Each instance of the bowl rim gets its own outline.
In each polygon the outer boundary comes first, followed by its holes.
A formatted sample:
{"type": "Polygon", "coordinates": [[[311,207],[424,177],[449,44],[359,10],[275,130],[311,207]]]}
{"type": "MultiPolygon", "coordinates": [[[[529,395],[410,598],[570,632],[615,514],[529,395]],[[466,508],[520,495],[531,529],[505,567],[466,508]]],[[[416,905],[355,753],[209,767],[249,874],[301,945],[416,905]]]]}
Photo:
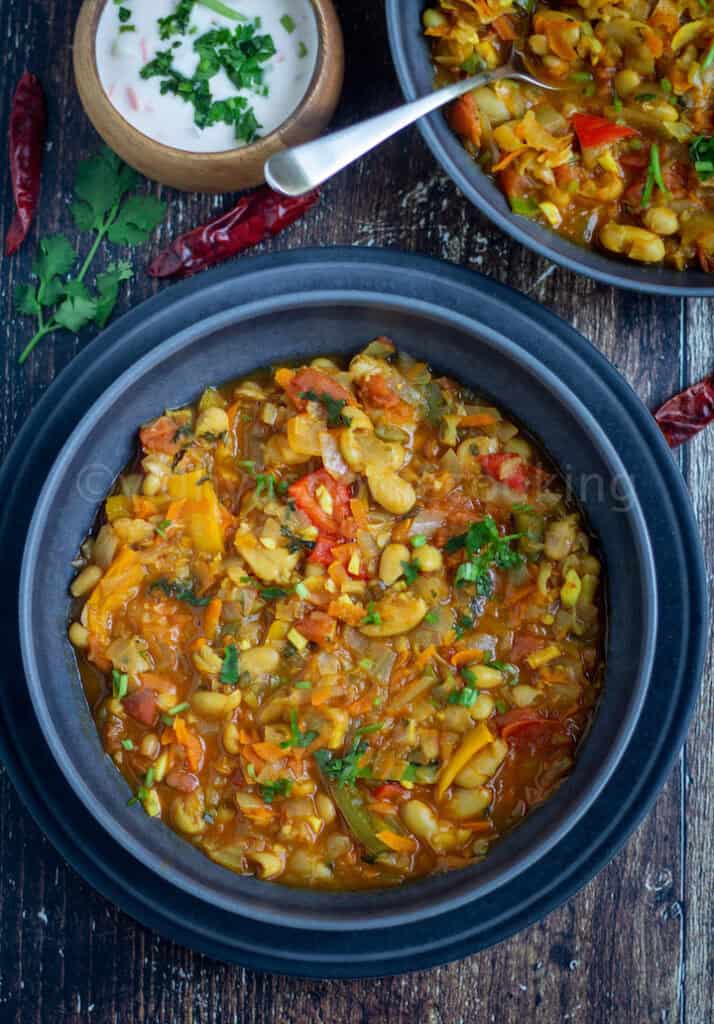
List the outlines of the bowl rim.
{"type": "Polygon", "coordinates": [[[269,133],[248,144],[227,150],[211,151],[201,151],[182,149],[162,143],[141,131],[129,122],[114,105],[106,92],[98,69],[96,44],[99,21],[106,7],[113,0],[84,0],[77,22],[77,30],[85,17],[89,19],[89,32],[92,43],[89,67],[91,75],[91,85],[105,115],[120,127],[128,142],[152,150],[155,156],[174,160],[187,158],[203,161],[211,168],[219,168],[229,164],[232,168],[240,158],[254,158],[263,153],[267,159],[282,136],[300,122],[306,109],[310,107],[321,87],[329,62],[332,58],[327,42],[329,35],[328,21],[333,25],[337,18],[333,0],[308,0],[312,8],[319,40],[315,66],[310,81],[302,98],[290,115],[269,133]]]}
{"type": "MultiPolygon", "coordinates": [[[[598,251],[579,246],[559,236],[552,230],[540,225],[531,226],[538,238],[519,224],[520,218],[509,211],[503,199],[502,210],[483,194],[481,186],[487,183],[495,188],[491,180],[466,153],[461,143],[448,127],[440,110],[418,120],[417,126],[432,154],[466,198],[506,234],[536,253],[567,269],[605,284],[639,292],[683,297],[714,296],[714,275],[707,275],[702,271],[678,271],[663,267],[651,268],[639,263],[629,263],[608,257],[598,251]],[[664,283],[656,279],[658,274],[689,276],[693,274],[702,279],[702,284],[664,283]],[[704,283],[708,277],[712,279],[712,284],[704,283]]],[[[386,13],[389,43],[396,74],[405,100],[410,101],[417,99],[420,93],[416,83],[409,30],[406,24],[409,14],[404,8],[423,10],[427,0],[414,0],[408,5],[402,0],[386,0],[386,13]]],[[[419,32],[425,52],[427,43],[419,32]]]]}
{"type": "MultiPolygon", "coordinates": [[[[383,296],[325,289],[306,295],[288,292],[279,299],[259,299],[235,309],[218,313],[162,342],[121,374],[85,413],[64,445],[43,485],[27,536],[20,581],[20,632],[24,667],[36,715],[47,742],[62,772],[89,812],[125,850],[141,860],[147,849],[94,796],[91,787],[72,768],[67,746],[48,709],[35,654],[32,579],[46,521],[50,518],[56,492],[76,451],[122,395],[154,368],[220,330],[296,308],[335,305],[370,306],[378,299],[387,306],[383,296]]],[[[628,513],[637,525],[632,529],[638,545],[643,596],[643,618],[648,628],[636,677],[639,681],[612,743],[594,775],[581,786],[561,821],[543,832],[504,869],[490,869],[486,860],[484,871],[461,887],[470,891],[466,898],[460,890],[425,905],[419,902],[419,881],[409,883],[410,905],[378,916],[368,910],[353,909],[348,903],[360,904],[363,894],[337,894],[342,905],[333,911],[336,893],[314,893],[314,903],[329,911],[320,918],[318,927],[327,930],[343,929],[347,916],[350,923],[366,929],[396,926],[445,912],[470,899],[477,899],[513,880],[548,853],[582,818],[609,780],[632,735],[649,685],[657,630],[657,605],[653,558],[646,520],[633,489],[628,513]]],[[[614,478],[630,482],[618,453],[595,417],[557,376],[517,342],[473,319],[442,307],[437,313],[445,331],[450,325],[479,337],[484,343],[507,353],[508,358],[528,371],[541,386],[554,393],[600,452],[614,478]]],[[[173,884],[227,910],[239,912],[249,906],[251,916],[266,923],[316,926],[310,914],[291,912],[290,919],[242,893],[228,898],[184,873],[181,868],[153,856],[151,869],[173,884]]],[[[397,301],[394,297],[389,305],[398,310],[435,316],[435,304],[413,299],[397,301]]],[[[107,770],[117,771],[107,763],[107,770]]]]}
{"type": "Polygon", "coordinates": [[[11,586],[0,591],[0,631],[7,641],[3,695],[0,699],[0,751],[12,780],[36,821],[75,869],[101,892],[152,929],[223,961],[284,974],[318,979],[372,977],[432,967],[485,949],[538,920],[568,899],[607,864],[650,810],[681,748],[696,702],[707,640],[707,594],[703,556],[694,514],[684,480],[649,413],[628,383],[590,342],[543,306],[537,314],[558,347],[577,352],[583,369],[595,374],[609,393],[617,420],[639,441],[634,452],[624,445],[628,461],[643,453],[664,500],[652,524],[662,543],[654,547],[657,561],[666,565],[667,585],[658,584],[665,604],[683,610],[682,631],[663,638],[659,652],[668,685],[650,689],[640,725],[622,767],[590,812],[600,828],[579,826],[553,852],[545,875],[534,868],[502,896],[464,906],[457,914],[433,920],[427,936],[390,930],[372,933],[371,946],[362,950],[359,931],[344,941],[336,933],[331,945],[343,948],[343,957],[326,959],[309,934],[287,929],[269,933],[246,918],[229,918],[189,897],[177,901],[175,889],[156,878],[146,892],[143,863],[119,857],[106,834],[86,813],[54,765],[39,728],[28,728],[28,693],[24,686],[16,627],[19,562],[33,497],[84,405],[90,405],[137,356],[202,315],[232,306],[257,293],[280,294],[287,281],[308,273],[310,280],[328,270],[354,288],[369,280],[385,295],[416,295],[424,282],[437,280],[454,307],[470,309],[484,292],[524,314],[534,309],[533,301],[498,282],[434,258],[391,250],[342,246],[269,254],[220,268],[158,294],[122,316],[82,350],[45,392],[23,425],[0,469],[0,479],[9,499],[0,506],[0,563],[11,586]],[[670,575],[674,563],[689,570],[685,580],[670,575]],[[256,930],[267,949],[255,944],[256,930]]]}

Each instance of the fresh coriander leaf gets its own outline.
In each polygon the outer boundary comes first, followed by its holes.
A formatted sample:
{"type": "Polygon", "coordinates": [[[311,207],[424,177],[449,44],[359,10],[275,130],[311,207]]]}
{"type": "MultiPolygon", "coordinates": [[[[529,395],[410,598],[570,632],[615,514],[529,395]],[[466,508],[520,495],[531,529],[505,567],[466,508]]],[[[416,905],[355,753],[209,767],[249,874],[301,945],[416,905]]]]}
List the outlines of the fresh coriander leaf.
{"type": "Polygon", "coordinates": [[[471,686],[464,686],[462,689],[454,691],[448,695],[448,703],[465,707],[472,707],[475,703],[479,695],[479,691],[471,686]]]}
{"type": "Polygon", "coordinates": [[[368,606],[367,613],[362,621],[361,625],[381,625],[381,616],[377,610],[374,602],[370,602],[368,606]]]}
{"type": "Polygon", "coordinates": [[[297,714],[296,710],[290,709],[290,716],[291,738],[285,741],[280,744],[283,749],[297,748],[306,749],[318,737],[319,733],[313,730],[302,733],[299,728],[297,714]]]}
{"type": "Polygon", "coordinates": [[[280,533],[288,539],[288,549],[290,553],[294,553],[298,551],[312,551],[315,547],[316,541],[305,540],[292,533],[287,527],[283,526],[280,533]]]}
{"type": "Polygon", "coordinates": [[[187,582],[175,580],[160,579],[153,582],[150,586],[150,590],[158,589],[164,592],[168,596],[188,604],[194,607],[204,607],[209,604],[211,599],[208,597],[199,597],[195,595],[193,588],[193,582],[187,582]]]}
{"type": "Polygon", "coordinates": [[[347,404],[347,401],[343,399],[336,399],[325,392],[318,394],[313,390],[310,390],[300,393],[300,398],[320,403],[325,407],[327,418],[327,425],[330,427],[349,426],[350,420],[344,415],[342,411],[347,404]]]}
{"type": "Polygon", "coordinates": [[[341,787],[346,785],[353,786],[359,778],[369,778],[372,774],[370,768],[361,764],[364,755],[368,748],[368,744],[355,733],[350,747],[342,757],[336,757],[330,751],[322,749],[315,751],[313,755],[322,772],[331,780],[341,787]]]}
{"type": "Polygon", "coordinates": [[[267,492],[267,496],[271,501],[275,496],[275,477],[271,474],[255,474],[256,485],[255,492],[256,497],[260,497],[263,492],[267,492]]]}
{"type": "Polygon", "coordinates": [[[99,327],[103,328],[109,320],[115,307],[118,297],[120,284],[133,278],[134,274],[132,267],[126,260],[110,264],[96,279],[97,299],[97,308],[95,320],[99,327]]]}
{"type": "Polygon", "coordinates": [[[307,56],[309,51],[305,43],[301,40],[298,44],[298,57],[301,59],[307,56]]]}
{"type": "Polygon", "coordinates": [[[265,803],[272,804],[276,797],[285,797],[289,795],[292,785],[292,781],[286,778],[282,778],[268,783],[262,783],[259,788],[261,796],[265,803]]]}
{"type": "Polygon", "coordinates": [[[144,243],[164,218],[167,206],[166,202],[150,195],[131,195],[121,207],[117,216],[107,232],[107,236],[112,243],[121,245],[134,246],[144,243]]]}
{"type": "Polygon", "coordinates": [[[414,561],[408,562],[402,560],[401,564],[405,581],[407,586],[411,586],[417,579],[420,571],[418,562],[414,561]]]}
{"type": "Polygon", "coordinates": [[[139,177],[130,169],[108,148],[104,147],[100,152],[80,162],[77,168],[75,180],[75,199],[71,205],[71,211],[77,228],[82,231],[101,231],[105,226],[105,220],[120,201],[124,193],[135,186],[139,177]]]}
{"type": "Polygon", "coordinates": [[[219,678],[222,683],[229,685],[233,685],[237,684],[239,677],[239,666],[238,651],[235,644],[229,644],[225,646],[223,663],[219,678]]]}
{"type": "Polygon", "coordinates": [[[39,279],[40,283],[37,294],[38,300],[42,306],[54,305],[58,300],[63,292],[64,287],[56,278],[62,277],[68,273],[74,265],[77,258],[75,251],[68,239],[61,234],[42,239],[39,244],[38,252],[33,264],[33,272],[39,279]]]}
{"type": "Polygon", "coordinates": [[[439,613],[437,609],[432,609],[425,615],[424,620],[428,625],[434,625],[438,624],[439,620],[439,613]]]}
{"type": "Polygon", "coordinates": [[[280,18],[280,22],[284,29],[289,33],[294,33],[296,26],[296,24],[293,18],[289,14],[285,14],[280,18]]]}
{"type": "Polygon", "coordinates": [[[42,308],[38,299],[37,288],[30,283],[16,286],[14,297],[15,307],[18,313],[29,316],[38,316],[41,312],[42,308]]]}
{"type": "Polygon", "coordinates": [[[416,781],[417,773],[417,764],[410,763],[402,774],[400,782],[410,782],[412,783],[416,781]]]}
{"type": "Polygon", "coordinates": [[[95,319],[97,311],[97,303],[94,299],[85,297],[81,295],[69,296],[63,301],[54,314],[54,318],[57,324],[74,333],[78,333],[82,328],[95,319]]]}
{"type": "Polygon", "coordinates": [[[456,639],[461,639],[466,631],[472,629],[475,623],[473,617],[465,614],[459,614],[455,628],[456,639]]]}

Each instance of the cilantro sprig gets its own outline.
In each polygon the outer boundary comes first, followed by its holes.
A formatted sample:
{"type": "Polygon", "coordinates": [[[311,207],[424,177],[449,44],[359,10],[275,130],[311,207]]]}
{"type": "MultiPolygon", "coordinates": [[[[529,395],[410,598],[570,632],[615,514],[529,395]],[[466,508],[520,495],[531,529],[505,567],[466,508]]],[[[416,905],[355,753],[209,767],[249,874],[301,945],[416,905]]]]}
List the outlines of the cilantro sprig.
{"type": "Polygon", "coordinates": [[[162,591],[165,595],[174,599],[188,604],[194,607],[203,607],[209,604],[211,599],[208,597],[198,597],[194,592],[194,585],[192,581],[187,582],[162,578],[152,582],[149,589],[153,590],[157,589],[162,591]]]}
{"type": "Polygon", "coordinates": [[[466,533],[451,538],[446,545],[446,552],[452,553],[464,548],[467,557],[458,568],[455,577],[455,584],[473,583],[477,594],[484,597],[491,597],[494,588],[491,573],[492,567],[504,569],[514,568],[523,564],[523,556],[511,547],[511,542],[520,538],[520,533],[503,536],[499,534],[497,525],[491,516],[486,516],[483,520],[473,523],[466,533]]]}
{"type": "Polygon", "coordinates": [[[100,246],[105,239],[117,245],[133,247],[145,242],[164,217],[167,204],[153,196],[134,193],[140,177],[106,146],[100,152],[80,162],[77,169],[71,211],[75,226],[79,232],[93,234],[92,244],[78,271],[74,272],[79,256],[74,246],[64,233],[41,239],[32,268],[32,279],[16,288],[15,301],[17,312],[36,319],[36,331],[18,359],[21,365],[43,338],[61,329],[77,333],[90,322],[102,329],[110,319],[117,301],[121,283],[134,277],[132,267],[126,259],[114,262],[96,276],[94,292],[90,291],[85,281],[100,246]]]}
{"type": "Polygon", "coordinates": [[[368,748],[368,744],[363,737],[368,734],[377,731],[383,727],[383,723],[379,722],[361,728],[355,731],[350,747],[341,757],[336,757],[329,751],[323,748],[312,753],[318,765],[325,775],[339,786],[353,786],[359,778],[371,778],[371,769],[361,764],[362,759],[368,748]]]}
{"type": "Polygon", "coordinates": [[[347,403],[346,399],[336,399],[326,392],[318,393],[311,389],[300,393],[300,398],[322,404],[326,410],[327,418],[327,425],[330,427],[349,426],[351,421],[344,415],[343,410],[347,403]]]}
{"type": "Polygon", "coordinates": [[[292,780],[285,778],[280,778],[275,781],[261,784],[259,788],[261,796],[266,804],[272,804],[276,797],[284,797],[288,796],[292,787],[292,780]]]}
{"type": "Polygon", "coordinates": [[[319,735],[318,731],[310,730],[305,732],[301,732],[298,722],[297,713],[294,709],[290,709],[290,722],[291,734],[290,739],[283,741],[280,745],[282,749],[299,748],[303,749],[308,747],[319,735]]]}

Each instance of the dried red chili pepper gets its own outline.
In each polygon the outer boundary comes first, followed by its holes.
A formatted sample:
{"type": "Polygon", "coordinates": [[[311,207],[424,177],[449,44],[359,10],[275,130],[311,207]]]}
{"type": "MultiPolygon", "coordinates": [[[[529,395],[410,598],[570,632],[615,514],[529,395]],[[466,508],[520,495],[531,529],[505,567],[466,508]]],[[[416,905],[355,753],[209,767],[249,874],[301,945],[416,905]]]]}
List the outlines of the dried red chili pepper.
{"type": "Polygon", "coordinates": [[[286,197],[265,186],[242,198],[234,208],[214,220],[179,237],[150,264],[149,273],[152,277],[187,277],[199,271],[218,264],[272,236],[276,235],[302,216],[320,198],[317,190],[295,198],[286,197]]]}
{"type": "Polygon", "coordinates": [[[672,397],[655,412],[655,418],[670,446],[674,448],[687,441],[703,429],[714,420],[714,375],[711,375],[672,397]]]}
{"type": "Polygon", "coordinates": [[[47,123],[47,114],[45,98],[38,77],[26,71],[19,81],[12,102],[9,132],[10,166],[16,212],[7,235],[5,247],[6,255],[10,256],[18,250],[27,236],[39,201],[43,154],[47,123]]]}

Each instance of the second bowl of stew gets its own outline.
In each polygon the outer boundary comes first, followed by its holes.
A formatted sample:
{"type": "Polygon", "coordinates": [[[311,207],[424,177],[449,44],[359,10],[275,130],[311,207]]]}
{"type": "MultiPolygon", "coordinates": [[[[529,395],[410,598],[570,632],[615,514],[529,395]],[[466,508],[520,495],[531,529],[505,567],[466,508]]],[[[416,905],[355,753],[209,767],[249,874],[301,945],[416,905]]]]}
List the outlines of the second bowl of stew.
{"type": "Polygon", "coordinates": [[[480,88],[419,124],[432,152],[468,198],[513,237],[556,262],[607,283],[640,290],[684,294],[713,294],[714,206],[710,197],[714,174],[710,94],[714,66],[714,33],[698,5],[630,3],[604,10],[596,5],[489,3],[389,0],[387,5],[392,51],[402,87],[410,100],[438,85],[505,63],[515,41],[536,76],[556,86],[555,92],[506,79],[480,88]]]}

